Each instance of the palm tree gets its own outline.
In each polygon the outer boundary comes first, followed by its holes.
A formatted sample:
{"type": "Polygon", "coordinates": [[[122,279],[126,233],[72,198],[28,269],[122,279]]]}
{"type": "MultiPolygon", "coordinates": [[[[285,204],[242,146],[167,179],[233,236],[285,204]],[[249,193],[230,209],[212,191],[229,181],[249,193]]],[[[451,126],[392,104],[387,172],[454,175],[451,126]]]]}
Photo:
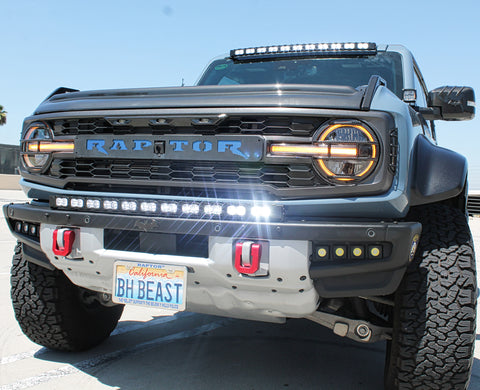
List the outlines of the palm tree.
{"type": "Polygon", "coordinates": [[[0,105],[0,125],[5,125],[7,120],[7,112],[5,111],[4,110],[2,105],[0,105]]]}

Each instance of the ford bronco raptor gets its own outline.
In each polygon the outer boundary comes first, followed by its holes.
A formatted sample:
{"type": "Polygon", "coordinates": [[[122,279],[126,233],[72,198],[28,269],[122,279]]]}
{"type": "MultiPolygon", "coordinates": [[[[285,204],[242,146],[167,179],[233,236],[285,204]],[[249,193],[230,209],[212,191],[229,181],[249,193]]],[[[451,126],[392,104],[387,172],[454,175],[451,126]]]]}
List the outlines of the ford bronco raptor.
{"type": "Polygon", "coordinates": [[[386,341],[385,388],[467,388],[473,359],[477,291],[474,250],[466,216],[467,164],[465,157],[437,145],[434,120],[472,120],[475,109],[474,93],[470,87],[440,87],[429,92],[413,55],[403,46],[368,43],[321,43],[243,48],[212,61],[194,87],[80,91],[59,87],[25,120],[21,140],[21,186],[32,201],[3,207],[10,229],[18,240],[13,259],[11,293],[16,317],[24,333],[34,342],[58,350],[79,351],[95,346],[111,334],[126,304],[282,323],[288,318],[306,318],[332,329],[333,333],[364,343],[386,341]]]}

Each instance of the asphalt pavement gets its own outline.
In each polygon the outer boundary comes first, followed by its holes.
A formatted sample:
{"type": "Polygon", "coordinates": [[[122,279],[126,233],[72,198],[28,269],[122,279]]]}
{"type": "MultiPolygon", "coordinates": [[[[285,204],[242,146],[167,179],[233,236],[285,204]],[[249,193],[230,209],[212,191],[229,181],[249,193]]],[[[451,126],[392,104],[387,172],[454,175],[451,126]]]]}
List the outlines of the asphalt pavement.
{"type": "MultiPolygon", "coordinates": [[[[261,390],[266,389],[383,389],[384,343],[361,344],[336,336],[329,330],[308,320],[296,319],[281,325],[232,319],[189,313],[170,314],[148,309],[127,307],[116,330],[106,342],[90,351],[79,353],[62,353],[48,350],[33,343],[24,336],[15,320],[10,301],[9,269],[15,241],[8,231],[3,215],[0,221],[0,327],[0,390],[33,389],[219,389],[261,390]]],[[[480,350],[477,344],[470,389],[480,389],[480,350]]],[[[0,205],[10,202],[26,200],[22,192],[0,190],[0,205]]],[[[472,218],[471,225],[476,245],[480,249],[480,218],[472,218]]]]}

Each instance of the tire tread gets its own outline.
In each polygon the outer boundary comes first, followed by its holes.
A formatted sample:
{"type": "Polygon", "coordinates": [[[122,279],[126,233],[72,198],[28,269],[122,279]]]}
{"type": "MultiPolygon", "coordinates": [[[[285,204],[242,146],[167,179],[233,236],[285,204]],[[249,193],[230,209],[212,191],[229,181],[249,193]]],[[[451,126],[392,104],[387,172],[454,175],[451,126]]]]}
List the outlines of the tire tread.
{"type": "Polygon", "coordinates": [[[78,351],[90,348],[98,344],[108,337],[115,327],[123,311],[123,306],[104,307],[99,304],[87,307],[80,299],[79,288],[71,283],[65,275],[59,270],[52,271],[27,261],[22,255],[22,244],[18,243],[15,248],[11,273],[11,297],[16,318],[24,334],[34,342],[51,349],[66,351],[78,351]]]}
{"type": "Polygon", "coordinates": [[[443,204],[435,204],[419,208],[411,218],[422,223],[422,234],[415,258],[409,266],[395,298],[394,326],[393,341],[389,347],[386,368],[386,389],[464,389],[468,387],[473,358],[473,351],[475,340],[477,290],[474,249],[468,223],[464,214],[459,210],[443,204]]]}

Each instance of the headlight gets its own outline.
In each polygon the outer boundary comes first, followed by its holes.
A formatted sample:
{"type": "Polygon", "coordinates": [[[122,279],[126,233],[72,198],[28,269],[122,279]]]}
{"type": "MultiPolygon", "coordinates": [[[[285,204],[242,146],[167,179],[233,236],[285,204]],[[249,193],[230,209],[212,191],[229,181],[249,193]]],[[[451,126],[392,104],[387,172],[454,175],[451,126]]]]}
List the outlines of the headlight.
{"type": "Polygon", "coordinates": [[[369,175],[373,170],[378,160],[378,142],[372,130],[368,129],[367,126],[357,122],[349,123],[331,123],[319,131],[313,143],[309,144],[271,144],[269,150],[272,155],[313,157],[319,169],[320,173],[330,181],[337,182],[349,182],[363,179],[369,175]]]}
{"type": "Polygon", "coordinates": [[[73,152],[74,148],[74,144],[73,141],[53,141],[53,133],[47,124],[43,122],[35,122],[29,126],[22,140],[21,154],[25,166],[31,171],[39,171],[46,167],[49,161],[51,153],[56,152],[73,152]]]}
{"type": "Polygon", "coordinates": [[[316,159],[319,165],[323,174],[332,179],[342,181],[351,181],[364,178],[372,171],[378,158],[378,144],[372,131],[367,129],[366,126],[359,124],[332,124],[320,133],[319,141],[329,147],[330,155],[316,159]]]}

